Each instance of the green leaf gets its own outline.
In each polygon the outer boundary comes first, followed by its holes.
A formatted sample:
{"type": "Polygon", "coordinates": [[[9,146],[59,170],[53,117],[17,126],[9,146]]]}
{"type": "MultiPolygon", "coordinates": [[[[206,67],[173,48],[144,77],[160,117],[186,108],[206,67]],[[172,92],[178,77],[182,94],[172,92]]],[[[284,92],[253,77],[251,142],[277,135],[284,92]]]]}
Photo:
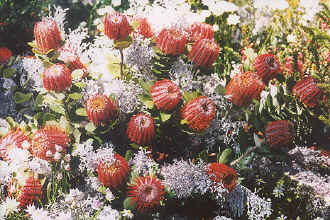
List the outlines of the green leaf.
{"type": "Polygon", "coordinates": [[[74,85],[81,89],[86,87],[88,85],[86,83],[82,82],[76,82],[78,83],[74,83],[74,85]]]}
{"type": "Polygon", "coordinates": [[[136,207],[136,203],[131,197],[127,197],[123,202],[123,205],[124,209],[130,210],[134,210],[136,207]]]}
{"type": "Polygon", "coordinates": [[[94,124],[91,122],[89,122],[89,123],[85,125],[85,130],[88,132],[94,133],[93,132],[96,128],[94,124]]]}
{"type": "Polygon", "coordinates": [[[44,99],[43,95],[39,94],[38,94],[35,101],[36,106],[38,106],[42,105],[44,99]]]}
{"type": "Polygon", "coordinates": [[[56,116],[50,113],[45,113],[42,118],[43,122],[49,121],[56,120],[56,116]]]}
{"type": "Polygon", "coordinates": [[[87,116],[87,113],[85,108],[79,108],[75,111],[77,115],[82,116],[87,116]]]}
{"type": "Polygon", "coordinates": [[[227,164],[232,160],[232,155],[233,157],[232,152],[233,152],[232,149],[228,148],[224,150],[221,154],[218,160],[218,163],[227,164]]]}
{"type": "Polygon", "coordinates": [[[75,129],[74,128],[73,135],[75,139],[75,143],[80,143],[81,131],[80,133],[79,129],[75,129]]]}
{"type": "Polygon", "coordinates": [[[74,100],[77,100],[82,99],[82,95],[79,93],[73,93],[69,94],[69,97],[74,100]]]}
{"type": "Polygon", "coordinates": [[[3,77],[8,78],[12,78],[14,75],[16,71],[15,69],[11,68],[8,68],[4,69],[3,73],[3,77]]]}
{"type": "Polygon", "coordinates": [[[140,95],[137,97],[139,97],[141,101],[148,109],[152,109],[154,106],[154,104],[151,98],[149,97],[151,96],[144,95],[140,95]]]}
{"type": "Polygon", "coordinates": [[[127,150],[125,154],[125,160],[128,161],[132,158],[133,158],[134,154],[132,150],[127,150]]]}
{"type": "Polygon", "coordinates": [[[16,123],[12,117],[6,117],[6,120],[8,124],[11,129],[15,128],[17,125],[16,123]]]}
{"type": "Polygon", "coordinates": [[[140,147],[141,146],[135,143],[130,143],[129,145],[134,149],[138,150],[140,147]]]}
{"type": "Polygon", "coordinates": [[[160,112],[160,117],[162,122],[165,122],[171,118],[171,114],[163,113],[165,112],[160,112]]]}
{"type": "Polygon", "coordinates": [[[65,115],[65,110],[63,106],[61,105],[56,104],[52,104],[49,106],[51,110],[55,112],[60,114],[65,115]]]}
{"type": "Polygon", "coordinates": [[[37,48],[37,46],[36,41],[34,41],[26,43],[33,48],[37,48]]]}
{"type": "Polygon", "coordinates": [[[265,142],[265,138],[260,138],[258,135],[254,133],[254,141],[257,148],[258,146],[258,148],[262,146],[265,142]]]}
{"type": "Polygon", "coordinates": [[[141,80],[140,79],[139,83],[143,89],[144,89],[147,94],[150,94],[151,87],[152,87],[155,82],[156,81],[151,81],[145,82],[141,80]]]}
{"type": "Polygon", "coordinates": [[[198,97],[200,95],[198,91],[190,92],[186,91],[183,93],[183,97],[186,103],[187,103],[193,99],[198,97]]]}
{"type": "Polygon", "coordinates": [[[16,102],[17,104],[26,102],[30,100],[32,96],[32,93],[30,93],[24,94],[24,93],[17,91],[19,92],[15,92],[14,97],[15,104],[16,102]]]}
{"type": "Polygon", "coordinates": [[[190,123],[186,120],[184,119],[183,118],[180,122],[181,125],[188,124],[190,123]]]}
{"type": "Polygon", "coordinates": [[[216,89],[217,94],[221,95],[225,95],[226,90],[225,87],[221,86],[223,85],[218,85],[216,89]]]}

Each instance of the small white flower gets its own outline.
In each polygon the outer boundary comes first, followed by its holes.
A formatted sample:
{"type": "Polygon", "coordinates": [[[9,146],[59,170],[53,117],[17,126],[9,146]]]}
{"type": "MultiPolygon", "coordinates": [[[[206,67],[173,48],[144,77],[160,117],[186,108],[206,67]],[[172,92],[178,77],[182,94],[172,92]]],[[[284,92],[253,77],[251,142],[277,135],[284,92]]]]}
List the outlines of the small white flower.
{"type": "Polygon", "coordinates": [[[57,180],[60,180],[58,181],[62,180],[63,176],[63,174],[62,173],[58,173],[57,178],[57,180]]]}
{"type": "Polygon", "coordinates": [[[227,19],[228,26],[229,25],[235,25],[239,23],[240,21],[240,17],[238,15],[234,14],[230,14],[227,19]]]}
{"type": "Polygon", "coordinates": [[[70,165],[68,164],[66,164],[64,168],[65,168],[66,171],[70,171],[70,165]]]}
{"type": "Polygon", "coordinates": [[[106,6],[106,7],[98,9],[97,12],[98,14],[102,16],[108,13],[111,13],[115,11],[111,6],[106,6]]]}
{"type": "Polygon", "coordinates": [[[288,35],[287,37],[287,41],[290,43],[294,43],[298,40],[297,39],[296,35],[292,33],[293,34],[288,35]]]}
{"type": "Polygon", "coordinates": [[[214,32],[219,31],[219,25],[215,24],[213,26],[213,30],[214,32]]]}
{"type": "Polygon", "coordinates": [[[69,163],[71,159],[71,155],[70,154],[66,154],[63,159],[64,161],[68,163],[68,161],[69,163]]]}
{"type": "Polygon", "coordinates": [[[57,152],[62,152],[63,151],[63,147],[59,145],[55,145],[55,148],[57,152]]]}
{"type": "Polygon", "coordinates": [[[46,157],[50,158],[53,157],[53,154],[49,149],[46,153],[46,157]]]}
{"type": "Polygon", "coordinates": [[[54,155],[54,159],[55,161],[59,161],[62,157],[62,154],[58,152],[57,151],[54,155]]]}
{"type": "Polygon", "coordinates": [[[14,199],[7,197],[5,201],[2,204],[1,210],[2,209],[4,209],[6,214],[7,215],[12,214],[10,213],[17,212],[18,210],[19,202],[18,202],[14,199]]]}
{"type": "Polygon", "coordinates": [[[106,195],[105,196],[106,200],[110,201],[110,202],[115,199],[115,198],[112,192],[108,189],[106,191],[106,195]]]}
{"type": "Polygon", "coordinates": [[[125,217],[129,218],[127,219],[131,219],[135,216],[134,215],[131,211],[131,210],[124,209],[122,212],[122,216],[125,217]]]}
{"type": "Polygon", "coordinates": [[[22,146],[23,149],[28,150],[30,147],[30,145],[28,141],[26,140],[24,141],[23,141],[21,146],[22,146]]]}

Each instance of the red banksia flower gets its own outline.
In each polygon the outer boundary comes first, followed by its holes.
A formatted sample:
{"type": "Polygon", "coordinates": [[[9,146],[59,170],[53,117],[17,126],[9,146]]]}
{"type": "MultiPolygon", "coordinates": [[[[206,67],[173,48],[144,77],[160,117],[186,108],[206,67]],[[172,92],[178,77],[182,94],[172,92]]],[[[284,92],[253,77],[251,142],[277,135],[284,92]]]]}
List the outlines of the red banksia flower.
{"type": "Polygon", "coordinates": [[[42,128],[40,129],[33,135],[32,140],[31,151],[32,155],[33,155],[39,158],[49,161],[54,161],[54,155],[56,152],[56,145],[60,146],[62,147],[62,151],[60,152],[62,155],[66,153],[66,148],[67,148],[70,141],[70,139],[67,133],[57,126],[53,125],[49,125],[42,128]]]}
{"type": "Polygon", "coordinates": [[[113,40],[122,40],[126,39],[132,30],[131,26],[129,24],[126,16],[117,12],[115,12],[111,14],[107,14],[104,19],[104,31],[106,36],[113,40]]]}
{"type": "Polygon", "coordinates": [[[0,47],[0,64],[7,63],[12,55],[11,49],[10,51],[7,47],[0,47]]]}
{"type": "Polygon", "coordinates": [[[54,50],[58,49],[61,45],[61,36],[59,28],[55,20],[54,19],[44,18],[43,20],[36,23],[35,22],[34,29],[34,34],[38,50],[42,53],[47,53],[49,50],[54,49],[54,50]]]}
{"type": "Polygon", "coordinates": [[[259,75],[262,79],[265,83],[274,78],[280,71],[281,73],[281,65],[274,55],[270,54],[264,54],[256,57],[253,65],[258,76],[259,75]]]}
{"type": "Polygon", "coordinates": [[[87,70],[85,66],[81,61],[79,57],[76,54],[73,49],[65,47],[61,47],[59,50],[60,55],[59,55],[58,59],[62,61],[67,64],[70,70],[73,71],[77,69],[81,69],[86,72],[87,70]]]}
{"type": "Polygon", "coordinates": [[[266,140],[270,148],[274,149],[284,147],[289,145],[292,144],[293,138],[294,138],[293,127],[292,123],[287,120],[278,120],[276,121],[272,121],[267,124],[265,132],[266,140]]]}
{"type": "Polygon", "coordinates": [[[43,85],[45,89],[49,91],[62,92],[71,87],[72,79],[71,73],[70,69],[63,64],[53,64],[53,65],[46,69],[43,74],[43,85]]]}
{"type": "Polygon", "coordinates": [[[134,31],[137,33],[141,35],[146,38],[150,38],[154,36],[154,34],[149,23],[148,22],[146,18],[136,18],[135,21],[139,22],[139,24],[136,30],[134,31]]]}
{"type": "Polygon", "coordinates": [[[31,204],[41,198],[42,194],[42,186],[39,180],[40,179],[35,178],[32,176],[30,176],[26,181],[24,187],[22,188],[18,198],[21,207],[26,207],[26,206],[31,204]]]}
{"type": "Polygon", "coordinates": [[[151,140],[154,138],[155,134],[154,122],[152,118],[148,115],[141,113],[138,114],[133,116],[132,117],[128,123],[128,127],[126,132],[128,136],[128,137],[131,141],[140,145],[143,145],[150,144],[151,140]]]}
{"type": "Polygon", "coordinates": [[[189,54],[189,59],[198,66],[206,67],[210,67],[215,62],[218,57],[219,53],[219,47],[213,40],[207,39],[200,39],[194,43],[191,50],[189,54]]]}
{"type": "Polygon", "coordinates": [[[158,47],[164,54],[169,55],[181,55],[184,51],[186,45],[187,39],[185,35],[181,32],[177,30],[173,29],[163,29],[159,34],[156,39],[156,42],[158,47]]]}
{"type": "Polygon", "coordinates": [[[204,130],[208,128],[216,113],[216,107],[213,101],[210,99],[204,96],[200,96],[192,100],[186,104],[183,108],[181,112],[181,117],[188,122],[190,128],[195,131],[199,132],[204,130]]]}
{"type": "Polygon", "coordinates": [[[7,156],[8,151],[14,148],[23,148],[22,146],[23,142],[27,141],[30,145],[30,139],[19,129],[15,131],[13,130],[11,131],[5,135],[0,139],[0,157],[4,160],[8,160],[7,156]]]}
{"type": "Polygon", "coordinates": [[[165,194],[164,190],[164,186],[162,185],[160,180],[158,178],[150,176],[146,176],[148,177],[136,177],[133,182],[128,188],[129,189],[128,194],[134,204],[133,204],[139,212],[143,213],[144,212],[149,211],[154,208],[160,205],[160,201],[163,199],[163,195],[165,194]]]}
{"type": "Polygon", "coordinates": [[[210,177],[211,180],[217,183],[222,183],[225,188],[230,192],[234,189],[236,185],[238,180],[238,176],[235,170],[232,168],[224,164],[213,162],[215,163],[210,163],[208,166],[208,173],[210,177]]]}
{"type": "Polygon", "coordinates": [[[189,40],[193,42],[197,41],[201,39],[213,39],[214,35],[214,33],[212,25],[200,22],[196,22],[192,24],[189,30],[189,40]]]}
{"type": "Polygon", "coordinates": [[[123,183],[127,176],[129,172],[129,167],[127,162],[123,157],[118,154],[114,154],[114,156],[113,160],[109,160],[103,159],[99,162],[97,168],[98,178],[99,180],[104,186],[109,187],[117,188],[123,183]]]}
{"type": "Polygon", "coordinates": [[[112,100],[105,95],[103,94],[97,94],[87,99],[85,107],[88,117],[88,119],[92,122],[97,126],[101,125],[102,124],[106,124],[107,122],[111,122],[115,121],[118,116],[119,112],[118,107],[115,101],[112,100]]]}
{"type": "Polygon", "coordinates": [[[226,87],[226,93],[225,91],[226,96],[229,96],[229,100],[236,105],[241,107],[242,106],[246,106],[251,103],[252,99],[258,99],[262,90],[264,89],[265,85],[264,83],[259,76],[254,73],[250,72],[246,72],[241,74],[236,74],[231,80],[226,87]]]}
{"type": "Polygon", "coordinates": [[[310,77],[310,76],[298,81],[295,85],[292,90],[292,93],[297,96],[302,103],[311,108],[317,106],[322,97],[322,92],[321,88],[318,87],[317,84],[316,80],[312,77],[310,77]]]}
{"type": "MultiPolygon", "coordinates": [[[[286,56],[285,62],[286,60],[285,67],[289,74],[292,74],[295,69],[294,66],[294,61],[293,57],[289,56],[287,58],[286,56]]],[[[303,64],[301,60],[301,59],[298,58],[297,61],[297,70],[301,75],[303,71],[303,64]]]]}
{"type": "Polygon", "coordinates": [[[172,81],[167,79],[166,79],[155,82],[150,91],[151,95],[152,98],[154,103],[159,110],[168,111],[172,110],[176,107],[179,102],[181,98],[180,90],[178,86],[172,81]]]}

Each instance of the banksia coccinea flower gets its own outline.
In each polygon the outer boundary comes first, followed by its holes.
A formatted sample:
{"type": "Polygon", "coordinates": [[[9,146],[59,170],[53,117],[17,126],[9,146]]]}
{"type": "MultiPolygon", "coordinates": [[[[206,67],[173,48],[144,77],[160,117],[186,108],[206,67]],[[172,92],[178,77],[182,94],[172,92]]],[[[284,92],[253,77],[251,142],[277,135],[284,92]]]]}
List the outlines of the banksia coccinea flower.
{"type": "Polygon", "coordinates": [[[128,124],[128,127],[126,132],[128,136],[128,137],[131,141],[140,145],[142,145],[149,144],[154,137],[155,135],[154,121],[153,120],[150,116],[142,113],[139,113],[139,114],[132,116],[128,124]]]}
{"type": "Polygon", "coordinates": [[[156,39],[156,42],[158,47],[164,54],[169,55],[181,55],[184,51],[186,44],[187,39],[185,35],[181,32],[179,30],[171,29],[163,29],[159,34],[156,39]]]}
{"type": "Polygon", "coordinates": [[[240,107],[242,106],[246,106],[251,103],[252,99],[258,99],[262,90],[264,89],[265,85],[264,83],[259,76],[254,73],[250,72],[244,72],[246,73],[237,74],[233,77],[226,87],[226,93],[225,91],[226,96],[228,96],[230,101],[236,105],[240,107]]]}
{"type": "Polygon", "coordinates": [[[270,148],[274,148],[273,149],[287,146],[291,144],[292,144],[293,138],[294,138],[293,127],[292,123],[287,120],[278,120],[276,121],[272,121],[267,124],[265,132],[266,140],[270,148]]]}
{"type": "Polygon", "coordinates": [[[14,148],[23,148],[23,146],[22,146],[24,142],[27,142],[27,144],[30,144],[30,140],[29,137],[24,134],[22,130],[18,129],[14,131],[14,130],[11,131],[5,135],[0,139],[0,157],[4,160],[8,160],[7,156],[8,156],[7,152],[14,148]]]}
{"type": "Polygon", "coordinates": [[[104,186],[109,187],[117,188],[123,183],[127,176],[129,172],[129,167],[127,162],[123,157],[118,154],[114,154],[114,157],[110,160],[105,159],[101,159],[97,167],[98,178],[99,180],[104,186]]]}
{"type": "Polygon", "coordinates": [[[45,89],[49,91],[62,92],[71,87],[72,79],[71,73],[70,69],[63,64],[53,64],[44,71],[43,76],[43,85],[45,89]]]}
{"type": "Polygon", "coordinates": [[[8,62],[10,58],[12,55],[11,49],[10,51],[7,47],[0,47],[0,64],[2,64],[8,62]]]}
{"type": "Polygon", "coordinates": [[[264,54],[256,57],[253,65],[258,76],[259,75],[265,83],[269,83],[267,82],[272,79],[280,72],[281,72],[281,65],[274,55],[270,54],[264,54]]]}
{"type": "Polygon", "coordinates": [[[208,128],[216,113],[216,107],[213,101],[210,99],[204,96],[200,96],[188,102],[183,108],[181,112],[181,115],[182,119],[186,120],[192,130],[199,132],[204,130],[208,128]]]}
{"type": "Polygon", "coordinates": [[[298,81],[295,85],[292,90],[292,93],[297,96],[302,103],[311,108],[317,106],[319,101],[321,100],[323,92],[322,91],[319,87],[318,88],[316,80],[312,77],[310,76],[298,81]]]}
{"type": "Polygon", "coordinates": [[[138,211],[142,213],[145,212],[150,211],[154,208],[160,205],[160,202],[163,198],[164,193],[165,195],[164,187],[159,179],[155,177],[151,176],[148,176],[144,177],[137,177],[134,179],[132,184],[128,187],[129,191],[128,190],[128,195],[131,199],[132,204],[131,205],[135,206],[138,211]]]}
{"type": "Polygon", "coordinates": [[[201,39],[213,39],[214,35],[213,27],[212,25],[201,22],[194,22],[189,29],[189,40],[193,42],[197,41],[201,39]]]}
{"type": "Polygon", "coordinates": [[[192,62],[198,66],[205,67],[210,67],[215,62],[218,57],[219,53],[219,46],[213,41],[215,40],[207,39],[200,39],[194,43],[190,52],[189,53],[189,58],[192,62]]]}
{"type": "Polygon", "coordinates": [[[48,125],[38,130],[33,134],[31,148],[31,154],[39,158],[49,161],[54,161],[54,155],[57,151],[56,146],[60,146],[62,150],[57,153],[61,153],[63,156],[66,152],[66,148],[67,148],[70,141],[70,139],[67,133],[57,126],[55,125],[48,125]]]}
{"type": "Polygon", "coordinates": [[[34,34],[37,46],[38,51],[42,53],[47,53],[49,50],[54,49],[54,50],[58,49],[61,45],[61,36],[59,28],[55,20],[53,19],[48,18],[44,18],[43,20],[36,23],[35,22],[34,29],[34,34]]]}
{"type": "Polygon", "coordinates": [[[39,179],[32,176],[31,176],[26,180],[25,184],[21,190],[18,197],[18,202],[19,200],[20,204],[21,207],[25,207],[40,199],[42,195],[42,186],[39,179]]]}
{"type": "Polygon", "coordinates": [[[230,192],[234,189],[237,184],[238,178],[238,176],[235,170],[232,168],[224,164],[213,162],[215,163],[210,163],[208,166],[208,173],[210,177],[211,180],[217,183],[222,183],[225,188],[230,192]]]}
{"type": "Polygon", "coordinates": [[[146,18],[136,18],[135,21],[139,23],[137,28],[136,28],[135,32],[141,35],[145,38],[150,38],[154,36],[154,34],[149,23],[148,22],[146,18]]]}
{"type": "Polygon", "coordinates": [[[166,79],[155,82],[154,84],[151,88],[150,92],[154,103],[159,110],[168,111],[172,110],[176,107],[179,102],[181,98],[180,89],[173,81],[166,79]]]}
{"type": "Polygon", "coordinates": [[[111,14],[107,14],[104,19],[104,31],[106,36],[113,40],[122,40],[126,39],[132,30],[131,26],[129,24],[126,16],[117,12],[115,12],[111,14]]]}
{"type": "Polygon", "coordinates": [[[117,119],[119,112],[118,106],[115,101],[114,101],[103,94],[97,94],[87,99],[85,107],[88,117],[88,119],[92,122],[97,126],[108,123],[109,122],[113,122],[117,119]]]}

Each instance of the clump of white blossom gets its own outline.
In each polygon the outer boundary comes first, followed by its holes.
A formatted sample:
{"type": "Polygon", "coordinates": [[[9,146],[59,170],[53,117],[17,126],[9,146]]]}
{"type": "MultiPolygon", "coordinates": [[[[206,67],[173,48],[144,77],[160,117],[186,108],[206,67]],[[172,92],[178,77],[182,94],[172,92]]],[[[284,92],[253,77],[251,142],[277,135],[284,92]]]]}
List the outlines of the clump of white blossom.
{"type": "Polygon", "coordinates": [[[158,164],[146,154],[150,153],[152,153],[151,152],[144,150],[146,149],[140,148],[139,150],[129,162],[130,166],[131,164],[136,173],[140,175],[144,175],[146,173],[151,173],[156,169],[158,168],[158,164]]]}

